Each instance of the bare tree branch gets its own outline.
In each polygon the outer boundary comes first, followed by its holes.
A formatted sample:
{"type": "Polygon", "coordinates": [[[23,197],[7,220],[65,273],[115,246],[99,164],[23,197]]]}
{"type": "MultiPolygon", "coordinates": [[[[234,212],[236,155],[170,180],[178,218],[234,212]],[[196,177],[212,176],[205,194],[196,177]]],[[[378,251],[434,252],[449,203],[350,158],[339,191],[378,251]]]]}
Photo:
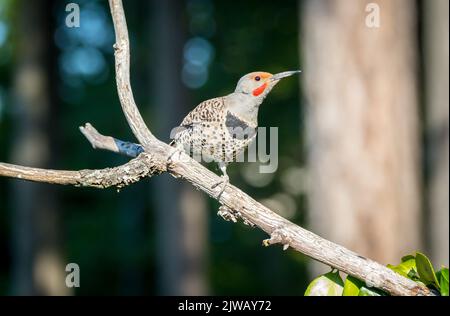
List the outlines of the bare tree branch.
{"type": "Polygon", "coordinates": [[[116,79],[118,94],[124,114],[132,131],[143,147],[147,149],[154,148],[155,142],[159,142],[152,134],[147,127],[135,103],[131,88],[129,68],[130,68],[130,56],[129,39],[125,16],[123,8],[122,1],[110,0],[109,1],[116,37],[116,42],[114,46],[115,50],[116,79]]]}
{"type": "Polygon", "coordinates": [[[144,177],[149,177],[153,175],[161,173],[165,170],[165,165],[162,165],[153,159],[152,155],[144,153],[136,158],[121,166],[96,170],[91,170],[87,169],[76,171],[56,170],[27,167],[4,163],[0,163],[0,176],[53,184],[70,185],[86,187],[105,188],[113,186],[120,188],[131,184],[137,182],[144,177]]]}
{"type": "Polygon", "coordinates": [[[134,158],[144,151],[141,145],[133,143],[120,140],[110,136],[105,136],[99,133],[90,123],[86,123],[85,126],[80,126],[79,129],[91,144],[94,149],[100,149],[110,151],[134,158]]]}
{"type": "MultiPolygon", "coordinates": [[[[395,295],[433,295],[429,289],[399,275],[382,265],[346,249],[296,225],[259,203],[236,187],[228,184],[224,190],[213,186],[221,180],[218,176],[184,153],[174,154],[176,149],[156,139],[146,126],[133,98],[129,77],[129,50],[128,33],[121,0],[109,0],[116,34],[115,55],[117,88],[123,111],[134,134],[146,151],[126,164],[115,168],[99,170],[59,171],[30,168],[0,163],[0,176],[4,176],[42,182],[98,187],[121,186],[137,181],[141,178],[166,171],[177,178],[183,178],[221,203],[219,214],[226,219],[236,220],[240,218],[247,224],[255,225],[270,235],[270,238],[264,241],[264,246],[281,243],[284,249],[290,247],[312,258],[364,281],[370,286],[374,286],[395,295]]],[[[86,126],[81,130],[94,147],[121,153],[113,138],[99,134],[95,129],[86,126]]]]}

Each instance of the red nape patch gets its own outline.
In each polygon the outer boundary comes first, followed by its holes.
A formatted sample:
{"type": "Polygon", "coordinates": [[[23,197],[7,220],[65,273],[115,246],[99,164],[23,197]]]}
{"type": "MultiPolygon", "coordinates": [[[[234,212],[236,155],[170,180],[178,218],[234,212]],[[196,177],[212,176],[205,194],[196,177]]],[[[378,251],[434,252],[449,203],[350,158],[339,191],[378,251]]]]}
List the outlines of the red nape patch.
{"type": "Polygon", "coordinates": [[[259,96],[260,94],[264,92],[265,88],[267,87],[267,83],[264,83],[264,84],[254,90],[253,90],[252,94],[255,96],[259,96]]]}

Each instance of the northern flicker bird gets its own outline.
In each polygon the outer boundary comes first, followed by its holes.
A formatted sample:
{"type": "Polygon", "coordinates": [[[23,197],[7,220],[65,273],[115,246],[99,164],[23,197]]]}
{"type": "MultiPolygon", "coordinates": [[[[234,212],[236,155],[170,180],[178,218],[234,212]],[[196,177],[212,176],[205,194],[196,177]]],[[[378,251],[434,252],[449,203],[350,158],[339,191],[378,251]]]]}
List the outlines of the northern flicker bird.
{"type": "Polygon", "coordinates": [[[200,158],[204,161],[216,161],[222,173],[222,181],[218,183],[214,187],[221,183],[227,184],[229,180],[226,170],[228,163],[232,162],[256,138],[258,123],[258,110],[264,99],[272,89],[281,79],[300,72],[301,71],[286,71],[275,75],[265,72],[254,72],[244,75],[238,82],[234,92],[226,96],[210,99],[201,103],[188,114],[177,128],[173,130],[171,137],[173,138],[172,145],[189,154],[200,158]]]}

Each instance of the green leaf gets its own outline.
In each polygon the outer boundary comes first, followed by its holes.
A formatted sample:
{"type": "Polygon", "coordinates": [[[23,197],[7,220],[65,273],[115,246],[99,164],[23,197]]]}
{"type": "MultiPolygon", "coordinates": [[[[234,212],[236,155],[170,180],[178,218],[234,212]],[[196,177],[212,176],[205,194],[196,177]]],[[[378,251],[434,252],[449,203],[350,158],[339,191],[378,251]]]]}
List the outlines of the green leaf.
{"type": "Polygon", "coordinates": [[[397,273],[405,277],[408,277],[404,270],[401,268],[400,267],[389,264],[388,263],[387,267],[397,273]]]}
{"type": "Polygon", "coordinates": [[[437,281],[438,279],[440,283],[441,277],[442,269],[438,271],[437,270],[435,274],[437,279],[437,281]]]}
{"type": "Polygon", "coordinates": [[[410,260],[413,259],[415,260],[415,256],[411,254],[407,255],[401,258],[401,262],[405,262],[410,260]]]}
{"type": "Polygon", "coordinates": [[[449,296],[449,269],[444,267],[436,273],[437,278],[440,280],[440,292],[442,296],[449,296]]]}
{"type": "Polygon", "coordinates": [[[365,283],[356,278],[352,276],[348,275],[345,281],[343,291],[343,296],[358,296],[360,291],[360,289],[364,284],[365,283]]]}
{"type": "Polygon", "coordinates": [[[311,282],[305,292],[304,296],[341,296],[343,291],[343,282],[339,274],[339,271],[334,272],[332,271],[318,277],[311,282]]]}
{"type": "Polygon", "coordinates": [[[384,296],[384,294],[382,294],[382,292],[376,289],[370,288],[368,288],[364,286],[360,288],[359,295],[357,296],[384,296]]]}
{"type": "Polygon", "coordinates": [[[400,265],[395,266],[388,264],[387,267],[401,275],[410,279],[414,280],[418,280],[419,277],[417,272],[416,261],[415,257],[409,255],[402,258],[402,263],[398,264],[400,265]]]}
{"type": "Polygon", "coordinates": [[[417,271],[414,267],[414,269],[411,269],[408,273],[407,277],[412,280],[417,281],[419,280],[419,276],[417,271]]]}
{"type": "Polygon", "coordinates": [[[438,289],[440,289],[440,285],[435,273],[432,265],[429,259],[423,254],[417,251],[416,256],[416,260],[417,270],[420,277],[420,280],[428,286],[429,285],[433,285],[438,289]]]}

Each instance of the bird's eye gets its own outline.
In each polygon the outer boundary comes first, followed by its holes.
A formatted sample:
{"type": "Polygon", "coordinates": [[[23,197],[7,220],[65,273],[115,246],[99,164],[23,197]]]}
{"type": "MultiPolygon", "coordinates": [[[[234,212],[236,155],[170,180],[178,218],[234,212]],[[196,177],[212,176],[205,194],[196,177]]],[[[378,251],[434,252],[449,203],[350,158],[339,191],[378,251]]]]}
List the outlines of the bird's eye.
{"type": "Polygon", "coordinates": [[[256,80],[254,81],[260,81],[261,78],[258,76],[257,75],[254,79],[256,80]]]}

